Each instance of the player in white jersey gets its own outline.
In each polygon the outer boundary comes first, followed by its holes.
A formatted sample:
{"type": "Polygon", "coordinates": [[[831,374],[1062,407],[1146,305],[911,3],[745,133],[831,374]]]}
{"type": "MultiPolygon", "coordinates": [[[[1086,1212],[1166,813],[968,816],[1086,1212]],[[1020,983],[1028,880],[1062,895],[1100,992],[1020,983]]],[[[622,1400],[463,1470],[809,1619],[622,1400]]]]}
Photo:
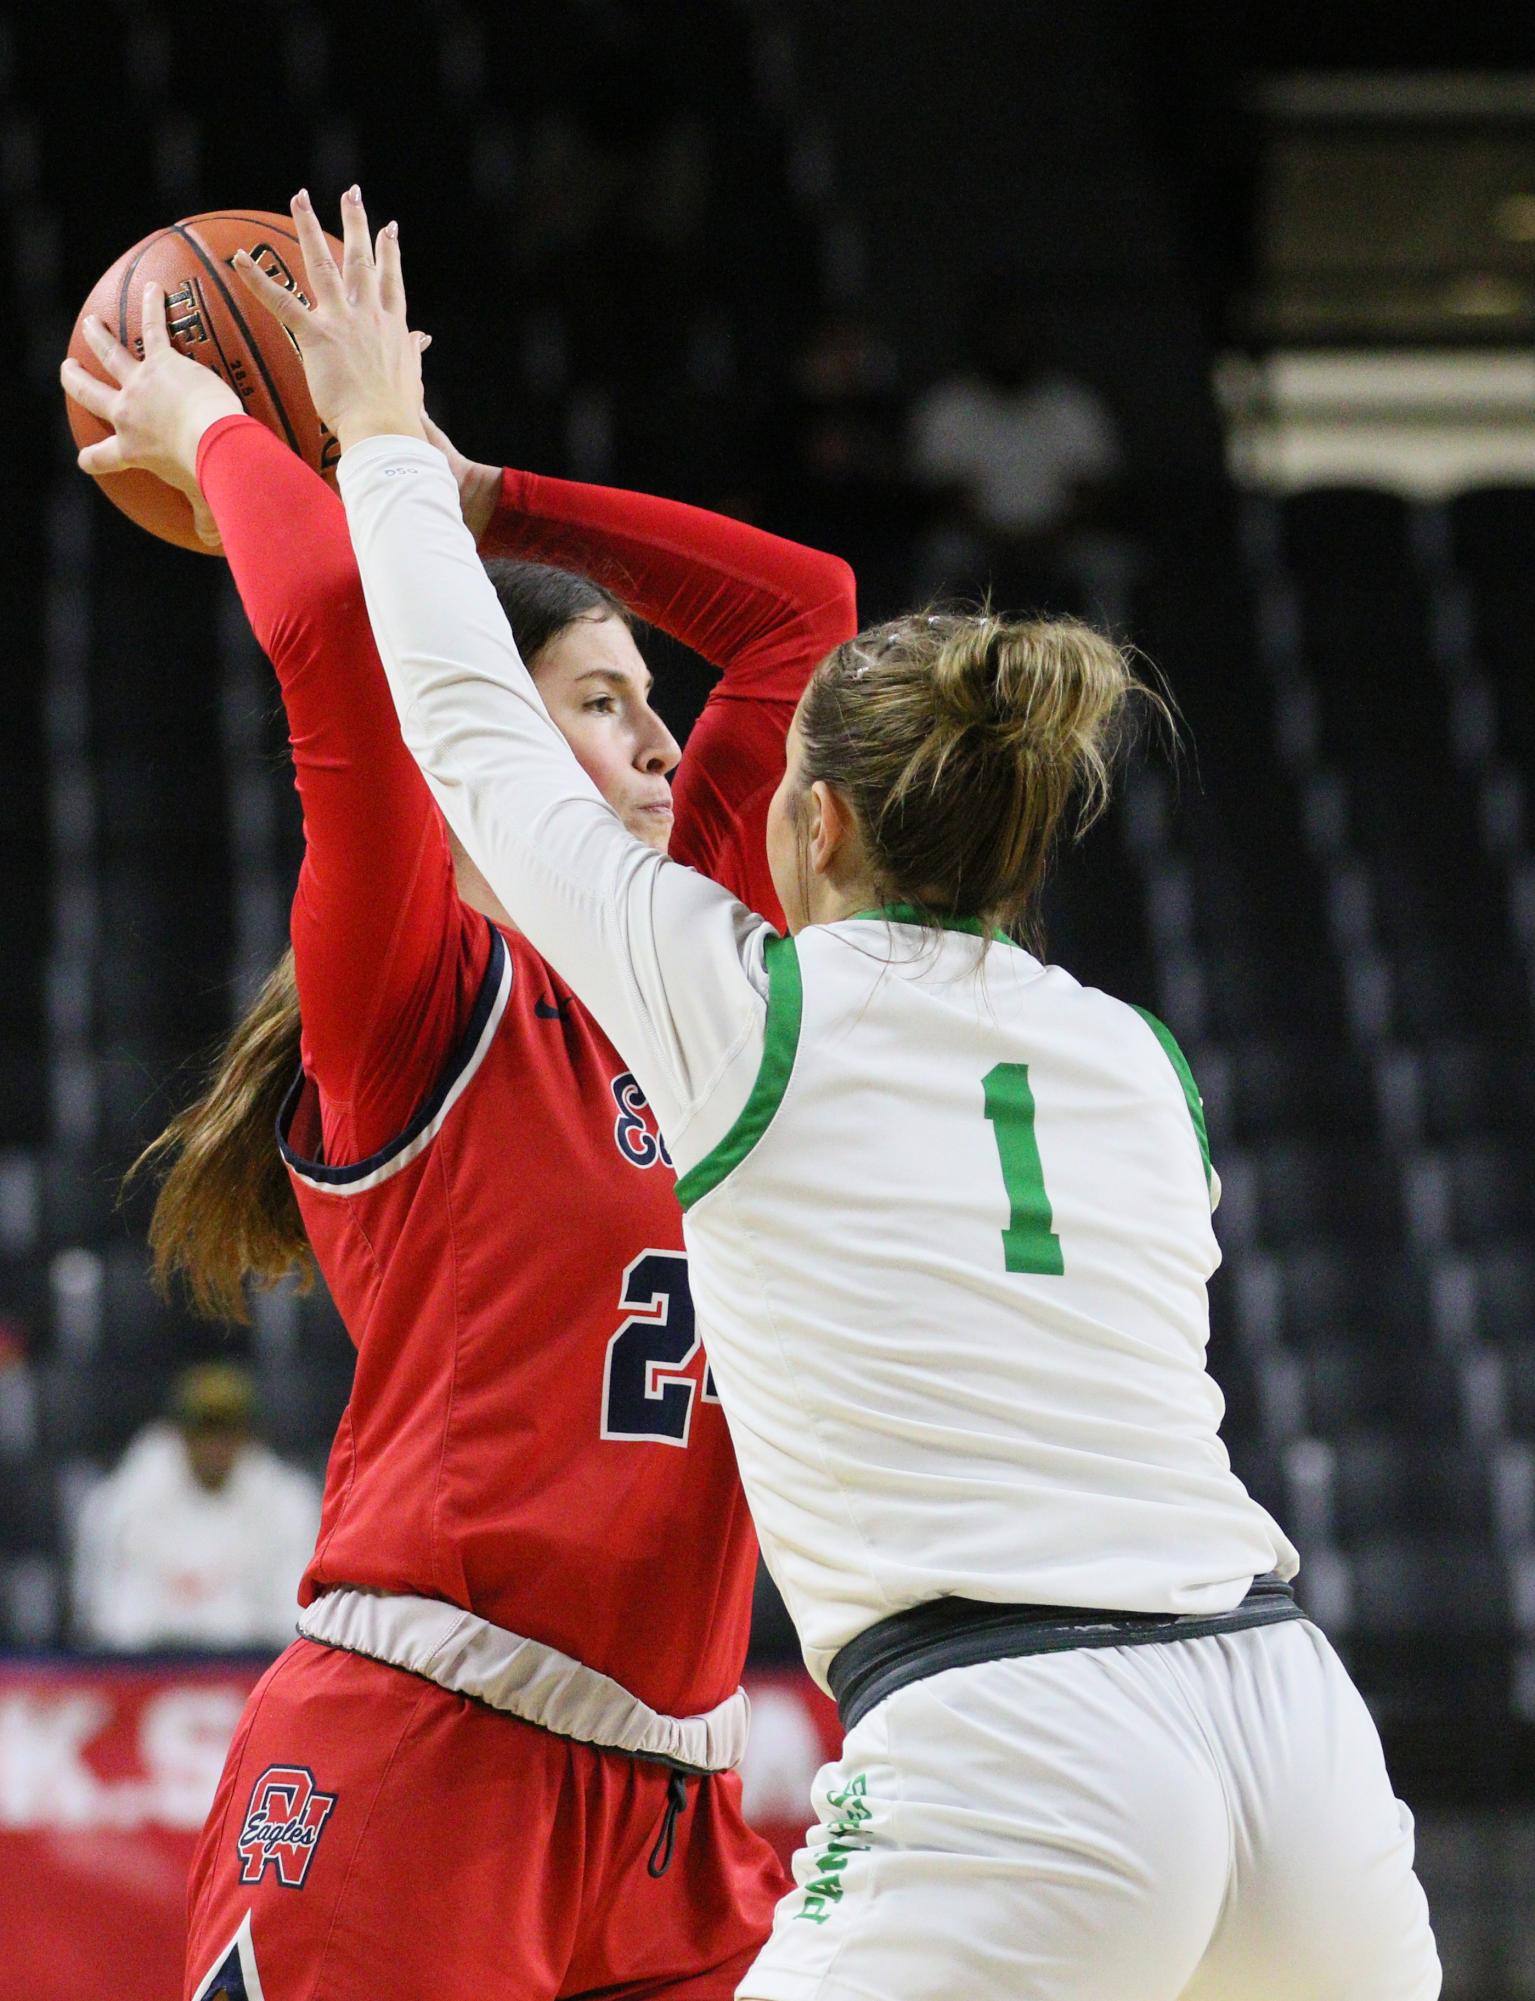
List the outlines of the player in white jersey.
{"type": "Polygon", "coordinates": [[[805,691],[769,824],[769,858],[792,934],[783,940],[719,888],[629,837],[547,718],[463,528],[452,475],[423,436],[394,239],[370,248],[360,202],[349,202],[343,282],[307,209],[298,210],[318,310],[264,288],[303,348],[316,404],[344,444],[339,476],[377,638],[408,742],[455,830],[503,902],[628,1056],[676,1159],[701,1326],[764,1548],[818,1681],[836,1695],[848,1728],[842,1758],[817,1784],[818,1819],[767,1948],[739,1991],[754,2001],[1065,2001],[1431,2001],[1440,1977],[1405,1811],[1393,1798],[1373,1724],[1337,1659],[1292,1599],[1295,1551],[1231,1473],[1218,1433],[1222,1399],[1204,1372],[1213,1189],[1197,1092],[1166,1030],[1017,946],[1072,798],[1101,803],[1114,738],[1137,686],[1120,651],[1085,626],[979,617],[907,617],[835,649],[805,691]]]}

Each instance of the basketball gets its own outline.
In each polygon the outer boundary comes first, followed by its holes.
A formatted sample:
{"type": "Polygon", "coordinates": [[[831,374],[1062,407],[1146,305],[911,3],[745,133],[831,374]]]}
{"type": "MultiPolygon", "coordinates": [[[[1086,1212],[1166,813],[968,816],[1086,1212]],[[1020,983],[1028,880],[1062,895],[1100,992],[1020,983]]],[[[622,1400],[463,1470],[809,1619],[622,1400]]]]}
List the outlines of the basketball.
{"type": "MultiPolygon", "coordinates": [[[[168,328],[178,350],[215,370],[239,395],[245,407],[333,484],[340,446],[315,413],[293,338],[250,297],[230,267],[235,251],[244,248],[258,265],[307,302],[304,261],[290,216],[261,212],[217,211],[194,216],[149,234],[122,255],[98,281],[81,308],[72,332],[68,354],[99,379],[108,379],[84,340],[81,323],[92,312],[130,350],[142,356],[141,311],[143,287],[153,279],[165,288],[168,328]]],[[[188,549],[210,554],[195,532],[191,508],[183,495],[146,471],[130,469],[101,476],[96,483],[115,506],[154,535],[188,549]]],[[[84,447],[110,435],[109,427],[67,397],[68,420],[77,446],[84,447]]],[[[327,238],[339,263],[342,246],[327,238]]]]}

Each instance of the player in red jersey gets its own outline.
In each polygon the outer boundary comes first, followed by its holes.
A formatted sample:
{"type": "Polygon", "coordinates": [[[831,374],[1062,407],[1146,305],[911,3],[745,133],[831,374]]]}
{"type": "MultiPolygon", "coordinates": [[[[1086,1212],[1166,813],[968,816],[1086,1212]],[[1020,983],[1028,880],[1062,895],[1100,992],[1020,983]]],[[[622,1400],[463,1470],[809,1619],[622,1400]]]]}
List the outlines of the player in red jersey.
{"type": "MultiPolygon", "coordinates": [[[[354,1388],[331,1455],[320,1539],[301,1588],[302,1634],[254,1691],[231,1750],[191,1879],[187,1997],[256,2001],[623,1996],[725,2001],[765,1935],[785,1878],[742,1817],[736,1776],[755,1543],[693,1325],[672,1172],[659,1131],[625,1066],[577,1000],[521,937],[464,901],[445,829],[398,735],[338,500],[216,382],[151,331],[141,365],[96,328],[91,341],[123,388],[67,387],[117,428],[93,464],[136,462],[206,495],[253,627],[277,669],[287,710],[307,845],[291,920],[303,1062],[282,1113],[283,1160],[298,1212],[289,1231],[256,1134],[300,1027],[280,968],[202,1101],[172,1127],[156,1250],[216,1302],[243,1269],[268,1276],[310,1246],[358,1349],[354,1388]]],[[[776,917],[761,869],[761,823],[795,702],[812,666],[857,625],[847,566],[742,525],[667,501],[458,463],[483,553],[552,559],[621,580],[628,604],[723,668],[667,798],[676,746],[649,704],[645,669],[619,606],[599,586],[514,566],[499,581],[553,715],[625,824],[671,849],[776,917]]]]}

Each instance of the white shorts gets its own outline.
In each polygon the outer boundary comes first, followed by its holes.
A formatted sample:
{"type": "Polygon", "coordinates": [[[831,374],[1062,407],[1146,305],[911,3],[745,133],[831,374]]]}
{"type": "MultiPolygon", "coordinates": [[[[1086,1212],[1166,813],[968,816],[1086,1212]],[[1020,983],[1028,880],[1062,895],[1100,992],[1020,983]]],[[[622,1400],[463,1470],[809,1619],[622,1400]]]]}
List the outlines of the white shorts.
{"type": "Polygon", "coordinates": [[[1308,1621],[1184,1641],[1034,1656],[949,1670],[908,1686],[875,1707],[847,1735],[841,1760],[819,1773],[812,1800],[819,1818],[795,1863],[796,1888],[779,1906],[770,1940],[737,1991],[739,2001],[1434,2001],[1442,1981],[1424,1895],[1413,1873],[1412,1817],[1393,1796],[1373,1720],[1330,1645],[1308,1621]]]}

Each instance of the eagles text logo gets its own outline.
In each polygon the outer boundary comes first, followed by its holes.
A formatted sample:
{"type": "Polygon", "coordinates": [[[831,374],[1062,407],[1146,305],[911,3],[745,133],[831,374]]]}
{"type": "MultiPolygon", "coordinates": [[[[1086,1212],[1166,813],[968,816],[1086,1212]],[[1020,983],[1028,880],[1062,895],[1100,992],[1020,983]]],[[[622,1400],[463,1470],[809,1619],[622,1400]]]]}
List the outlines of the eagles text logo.
{"type": "Polygon", "coordinates": [[[255,1783],[237,1846],[242,1862],[241,1881],[248,1884],[259,1881],[268,1867],[275,1866],[278,1882],[285,1887],[302,1887],[325,1821],[335,1803],[335,1796],[316,1791],[312,1773],[303,1767],[269,1767],[255,1783]]]}

